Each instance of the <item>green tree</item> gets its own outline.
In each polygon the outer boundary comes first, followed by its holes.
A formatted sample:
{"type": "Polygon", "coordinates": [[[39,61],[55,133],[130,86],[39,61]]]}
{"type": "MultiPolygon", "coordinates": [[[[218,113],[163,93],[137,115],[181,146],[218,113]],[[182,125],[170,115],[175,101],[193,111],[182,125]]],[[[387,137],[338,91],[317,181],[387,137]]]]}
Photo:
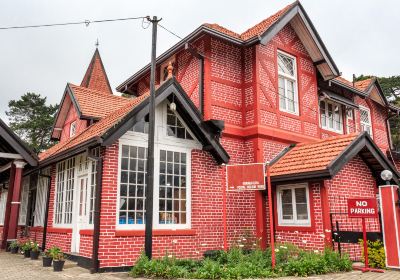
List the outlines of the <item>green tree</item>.
{"type": "Polygon", "coordinates": [[[50,138],[50,136],[56,112],[58,108],[58,105],[46,105],[46,97],[43,97],[39,94],[29,92],[21,96],[20,100],[11,100],[8,104],[9,110],[5,112],[9,119],[10,128],[22,139],[37,153],[38,153],[48,148],[52,145],[50,138]]]}

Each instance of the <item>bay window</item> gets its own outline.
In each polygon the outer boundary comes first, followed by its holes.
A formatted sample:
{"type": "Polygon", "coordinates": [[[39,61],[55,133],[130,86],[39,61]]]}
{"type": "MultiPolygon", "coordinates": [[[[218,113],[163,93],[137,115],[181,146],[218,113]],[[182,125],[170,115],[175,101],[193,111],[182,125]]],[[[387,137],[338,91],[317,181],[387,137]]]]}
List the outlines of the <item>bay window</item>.
{"type": "Polygon", "coordinates": [[[298,101],[297,83],[297,79],[296,58],[280,51],[279,50],[277,55],[278,63],[278,72],[279,106],[280,110],[283,111],[295,114],[299,114],[298,101]]]}
{"type": "Polygon", "coordinates": [[[342,110],[341,105],[328,100],[321,100],[320,103],[320,119],[321,127],[324,129],[339,133],[343,133],[343,123],[342,110]]]}
{"type": "Polygon", "coordinates": [[[309,189],[307,184],[294,184],[292,185],[283,185],[277,187],[277,197],[278,219],[278,224],[281,226],[311,226],[310,212],[309,189]]]}
{"type": "Polygon", "coordinates": [[[360,106],[359,111],[360,109],[360,119],[361,131],[366,131],[372,138],[373,136],[372,129],[372,125],[370,112],[369,108],[364,107],[360,106]]]}
{"type": "MultiPolygon", "coordinates": [[[[189,228],[191,220],[190,213],[190,194],[191,180],[190,175],[191,149],[196,148],[201,149],[201,145],[197,142],[178,114],[174,111],[170,110],[167,101],[156,108],[156,120],[155,143],[154,189],[153,218],[155,228],[172,229],[189,228]]],[[[147,143],[148,137],[147,130],[136,129],[140,126],[135,125],[133,129],[120,138],[119,158],[119,171],[118,210],[116,222],[119,229],[143,229],[145,222],[147,156],[147,143]]]]}

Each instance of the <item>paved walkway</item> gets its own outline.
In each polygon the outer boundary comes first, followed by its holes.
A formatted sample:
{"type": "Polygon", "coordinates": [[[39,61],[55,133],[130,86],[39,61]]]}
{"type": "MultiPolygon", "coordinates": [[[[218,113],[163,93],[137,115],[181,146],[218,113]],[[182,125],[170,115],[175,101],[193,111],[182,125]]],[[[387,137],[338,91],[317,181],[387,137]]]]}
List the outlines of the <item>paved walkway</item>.
{"type": "MultiPolygon", "coordinates": [[[[67,261],[63,272],[53,272],[51,268],[43,268],[41,260],[35,261],[28,259],[24,259],[22,255],[14,255],[1,251],[0,252],[0,280],[22,280],[29,279],[52,280],[71,279],[84,280],[88,279],[111,280],[119,280],[123,279],[128,280],[134,278],[129,278],[127,273],[112,273],[90,274],[88,270],[78,267],[75,263],[67,261]]],[[[385,273],[362,273],[357,271],[347,273],[308,277],[307,279],[320,280],[400,280],[400,271],[385,271],[385,273]]],[[[286,277],[284,278],[278,278],[278,280],[300,280],[306,278],[286,277]]]]}
{"type": "Polygon", "coordinates": [[[123,279],[128,280],[133,278],[129,278],[127,273],[112,273],[90,274],[89,270],[77,266],[75,262],[66,261],[63,272],[53,272],[53,267],[43,267],[41,259],[39,260],[35,260],[26,259],[21,255],[13,255],[7,252],[0,251],[0,280],[23,280],[28,279],[53,280],[70,279],[85,280],[89,279],[112,280],[118,280],[123,279]]]}

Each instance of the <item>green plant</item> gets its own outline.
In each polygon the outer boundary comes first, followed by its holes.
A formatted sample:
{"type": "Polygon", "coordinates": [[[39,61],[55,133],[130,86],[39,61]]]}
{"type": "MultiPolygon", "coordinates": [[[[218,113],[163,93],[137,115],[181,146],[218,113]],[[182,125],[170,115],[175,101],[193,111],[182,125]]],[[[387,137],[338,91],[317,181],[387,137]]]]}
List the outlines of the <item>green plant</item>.
{"type": "Polygon", "coordinates": [[[63,261],[65,260],[64,253],[61,251],[55,254],[53,254],[53,261],[63,261]]]}
{"type": "Polygon", "coordinates": [[[59,253],[63,253],[62,252],[60,248],[56,246],[52,246],[51,248],[46,251],[46,255],[49,257],[52,257],[54,259],[57,255],[58,257],[59,253]]]}
{"type": "Polygon", "coordinates": [[[25,241],[20,247],[23,252],[31,250],[31,241],[27,240],[29,241],[25,241]]]}
{"type": "Polygon", "coordinates": [[[9,247],[12,249],[14,248],[18,248],[19,246],[19,242],[16,240],[15,240],[11,242],[9,247]]]}
{"type": "Polygon", "coordinates": [[[30,246],[31,244],[31,250],[35,252],[39,251],[39,246],[37,242],[31,242],[30,246]]]}
{"type": "MultiPolygon", "coordinates": [[[[382,269],[386,267],[385,262],[385,252],[383,244],[380,240],[372,241],[367,240],[368,252],[368,256],[369,266],[373,268],[382,268],[382,269]]],[[[362,255],[363,260],[364,258],[364,244],[362,238],[361,240],[360,238],[359,243],[361,245],[362,255]]]]}

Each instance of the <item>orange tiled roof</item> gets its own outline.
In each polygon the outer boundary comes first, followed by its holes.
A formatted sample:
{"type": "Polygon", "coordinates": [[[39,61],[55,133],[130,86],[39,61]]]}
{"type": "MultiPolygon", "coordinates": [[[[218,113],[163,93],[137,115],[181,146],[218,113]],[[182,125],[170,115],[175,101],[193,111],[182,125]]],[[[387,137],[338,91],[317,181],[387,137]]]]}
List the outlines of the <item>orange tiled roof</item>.
{"type": "Polygon", "coordinates": [[[335,80],[336,80],[347,85],[356,89],[364,92],[371,84],[374,80],[374,78],[369,78],[365,80],[355,82],[353,87],[353,83],[342,77],[336,77],[335,80]]]}
{"type": "Polygon", "coordinates": [[[273,165],[271,167],[271,176],[275,176],[316,171],[326,170],[328,165],[359,135],[357,134],[349,134],[329,138],[310,143],[304,143],[298,144],[293,148],[273,165]]]}
{"type": "Polygon", "coordinates": [[[113,94],[107,75],[104,68],[100,54],[98,49],[96,48],[95,52],[88,67],[83,79],[81,83],[81,86],[85,87],[90,89],[97,90],[103,94],[113,94]]]}
{"type": "Polygon", "coordinates": [[[252,27],[240,34],[214,23],[214,24],[207,23],[203,24],[203,25],[232,37],[243,40],[245,41],[262,34],[264,32],[283,15],[291,8],[297,3],[297,1],[293,3],[288,5],[274,14],[252,27]]]}
{"type": "Polygon", "coordinates": [[[129,99],[129,102],[124,106],[116,110],[105,117],[96,123],[90,126],[78,134],[64,142],[59,143],[55,145],[47,150],[39,154],[39,159],[42,161],[61,152],[79,145],[83,143],[96,137],[100,137],[109,129],[115,125],[134,108],[150,95],[146,93],[134,99],[129,99]]]}
{"type": "Polygon", "coordinates": [[[89,89],[85,87],[69,84],[70,88],[71,88],[80,108],[82,115],[89,117],[102,118],[106,116],[112,112],[120,108],[129,103],[130,99],[114,95],[108,94],[95,90],[89,89]]]}

